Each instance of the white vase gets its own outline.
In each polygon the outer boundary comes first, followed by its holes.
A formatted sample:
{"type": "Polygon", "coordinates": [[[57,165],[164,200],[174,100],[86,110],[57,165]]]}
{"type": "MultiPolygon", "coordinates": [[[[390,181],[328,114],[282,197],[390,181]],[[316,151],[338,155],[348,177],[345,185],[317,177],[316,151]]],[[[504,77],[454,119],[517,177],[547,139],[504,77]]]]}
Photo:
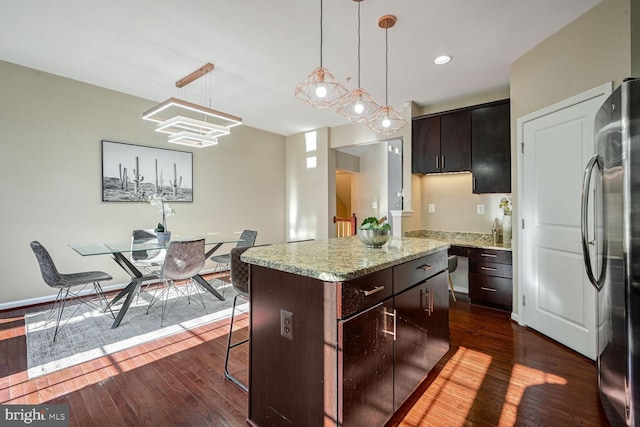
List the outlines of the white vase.
{"type": "Polygon", "coordinates": [[[512,216],[509,212],[509,214],[505,214],[503,217],[503,244],[506,245],[511,245],[512,233],[512,216]]]}

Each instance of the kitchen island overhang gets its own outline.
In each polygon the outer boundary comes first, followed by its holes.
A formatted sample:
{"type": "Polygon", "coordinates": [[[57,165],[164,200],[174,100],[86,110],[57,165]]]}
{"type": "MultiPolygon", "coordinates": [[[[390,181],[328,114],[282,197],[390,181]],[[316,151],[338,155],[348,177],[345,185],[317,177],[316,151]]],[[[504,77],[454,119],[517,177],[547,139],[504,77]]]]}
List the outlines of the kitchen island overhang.
{"type": "Polygon", "coordinates": [[[448,244],[424,239],[395,237],[381,248],[366,248],[355,236],[251,248],[242,254],[242,260],[250,264],[250,322],[249,423],[256,426],[301,425],[383,425],[421,382],[435,364],[449,350],[448,299],[446,264],[448,244]]]}

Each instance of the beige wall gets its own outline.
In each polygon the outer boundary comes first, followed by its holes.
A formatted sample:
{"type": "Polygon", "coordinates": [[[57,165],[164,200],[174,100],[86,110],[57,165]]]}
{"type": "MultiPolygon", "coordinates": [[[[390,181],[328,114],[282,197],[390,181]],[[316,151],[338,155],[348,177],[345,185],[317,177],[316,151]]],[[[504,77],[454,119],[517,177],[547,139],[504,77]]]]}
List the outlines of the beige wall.
{"type": "Polygon", "coordinates": [[[493,223],[496,218],[501,223],[503,215],[498,207],[501,198],[510,195],[506,194],[472,194],[472,173],[467,173],[451,174],[427,175],[421,178],[421,209],[423,217],[422,228],[433,230],[483,233],[490,234],[493,223]],[[477,214],[477,205],[484,205],[484,214],[477,214]],[[428,204],[434,204],[435,213],[429,213],[428,204]]]}
{"type": "Polygon", "coordinates": [[[287,241],[328,238],[333,231],[332,219],[335,212],[335,153],[330,153],[328,136],[329,132],[327,127],[316,130],[317,135],[317,148],[312,151],[306,151],[305,133],[293,135],[286,137],[286,235],[287,241]],[[316,167],[311,168],[307,167],[307,158],[316,157],[316,167]]]}
{"type": "Polygon", "coordinates": [[[159,221],[157,210],[144,203],[109,203],[101,201],[101,139],[194,152],[194,203],[173,203],[177,215],[168,219],[168,227],[174,235],[195,236],[210,232],[233,237],[235,232],[247,228],[258,230],[257,243],[279,243],[285,240],[285,137],[244,126],[234,128],[231,134],[221,138],[218,146],[192,150],[187,147],[167,144],[165,135],[154,132],[153,123],[141,120],[141,114],[156,103],[0,61],[0,191],[3,200],[0,206],[0,268],[3,280],[0,309],[19,303],[36,302],[55,293],[42,281],[35,258],[29,246],[30,240],[39,240],[48,248],[61,272],[102,269],[115,277],[108,284],[126,283],[128,276],[107,256],[81,257],[68,247],[69,243],[129,240],[132,228],[153,228],[159,221]]]}
{"type": "MultiPolygon", "coordinates": [[[[517,118],[610,81],[617,87],[624,77],[628,76],[631,70],[630,53],[630,0],[603,0],[601,3],[512,63],[510,75],[511,85],[512,157],[512,188],[514,199],[517,197],[518,173],[516,166],[516,123],[517,118]]],[[[514,263],[514,313],[518,313],[519,306],[517,302],[518,288],[518,265],[517,261],[518,227],[513,228],[514,263]]],[[[514,223],[518,218],[518,205],[514,204],[514,223]]]]}
{"type": "Polygon", "coordinates": [[[640,77],[640,2],[636,1],[630,3],[631,13],[631,52],[632,70],[630,75],[634,77],[640,77]]]}

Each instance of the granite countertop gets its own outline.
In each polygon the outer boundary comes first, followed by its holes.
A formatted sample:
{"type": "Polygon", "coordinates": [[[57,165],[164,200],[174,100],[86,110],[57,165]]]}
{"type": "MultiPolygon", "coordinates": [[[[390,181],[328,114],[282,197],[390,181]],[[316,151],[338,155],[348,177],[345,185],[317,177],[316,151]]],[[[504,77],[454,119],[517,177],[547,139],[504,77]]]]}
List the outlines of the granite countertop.
{"type": "Polygon", "coordinates": [[[407,237],[423,238],[427,239],[440,241],[449,243],[451,245],[478,248],[513,251],[511,245],[506,245],[501,242],[494,244],[491,234],[464,232],[443,231],[433,230],[415,230],[413,231],[404,232],[407,237]]]}
{"type": "Polygon", "coordinates": [[[241,259],[248,263],[330,282],[340,282],[349,280],[418,258],[442,250],[448,249],[450,245],[444,242],[421,238],[401,237],[392,237],[389,242],[380,248],[367,248],[356,236],[341,238],[336,238],[250,248],[241,255],[241,259]]]}

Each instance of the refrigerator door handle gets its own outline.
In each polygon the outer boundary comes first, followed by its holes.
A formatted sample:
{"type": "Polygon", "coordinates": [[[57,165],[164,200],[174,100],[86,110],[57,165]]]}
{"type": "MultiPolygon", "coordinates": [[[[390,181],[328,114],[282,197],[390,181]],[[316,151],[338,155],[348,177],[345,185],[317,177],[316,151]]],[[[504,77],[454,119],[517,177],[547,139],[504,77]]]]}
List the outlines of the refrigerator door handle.
{"type": "Polygon", "coordinates": [[[585,168],[582,193],[581,212],[581,223],[582,245],[584,262],[588,278],[597,291],[600,291],[604,285],[605,280],[603,274],[600,275],[599,279],[596,279],[594,275],[589,250],[589,245],[595,245],[595,238],[591,241],[589,241],[588,230],[588,212],[590,183],[593,170],[597,165],[598,156],[596,153],[590,160],[585,168]]]}

